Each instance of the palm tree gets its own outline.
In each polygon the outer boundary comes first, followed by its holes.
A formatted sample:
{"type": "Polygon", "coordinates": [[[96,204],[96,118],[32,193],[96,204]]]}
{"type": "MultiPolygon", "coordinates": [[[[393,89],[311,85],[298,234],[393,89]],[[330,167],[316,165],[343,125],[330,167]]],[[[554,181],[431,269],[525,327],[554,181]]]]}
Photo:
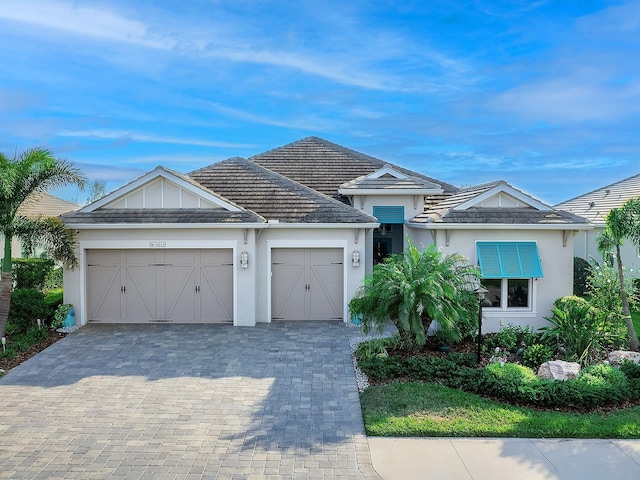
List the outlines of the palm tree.
{"type": "Polygon", "coordinates": [[[621,207],[612,209],[609,213],[606,218],[605,228],[597,238],[597,248],[604,258],[608,252],[615,249],[615,254],[620,285],[620,294],[623,313],[630,340],[630,346],[632,350],[639,350],[640,346],[634,327],[630,311],[628,296],[625,286],[623,268],[620,248],[624,238],[628,238],[636,245],[640,245],[640,199],[631,199],[621,207]]]}
{"type": "Polygon", "coordinates": [[[437,320],[439,327],[453,342],[461,338],[460,321],[467,317],[476,318],[477,304],[471,285],[479,283],[477,270],[460,255],[443,255],[433,244],[422,253],[415,248],[409,238],[407,248],[403,254],[393,255],[384,262],[374,266],[373,274],[365,280],[365,284],[350,301],[349,307],[352,314],[361,317],[365,334],[372,329],[382,331],[389,320],[395,325],[402,340],[403,347],[410,350],[425,345],[427,332],[432,321],[437,320]]]}
{"type": "Polygon", "coordinates": [[[28,241],[42,243],[47,247],[54,259],[61,261],[71,268],[77,265],[77,258],[75,248],[75,234],[65,227],[61,220],[56,218],[27,218],[18,214],[18,208],[32,194],[71,184],[84,188],[84,179],[77,168],[70,162],[57,159],[47,149],[35,148],[24,152],[17,157],[10,159],[0,152],[0,231],[3,235],[5,243],[0,280],[1,285],[0,298],[0,337],[4,336],[10,306],[12,279],[12,238],[17,237],[28,241]]]}

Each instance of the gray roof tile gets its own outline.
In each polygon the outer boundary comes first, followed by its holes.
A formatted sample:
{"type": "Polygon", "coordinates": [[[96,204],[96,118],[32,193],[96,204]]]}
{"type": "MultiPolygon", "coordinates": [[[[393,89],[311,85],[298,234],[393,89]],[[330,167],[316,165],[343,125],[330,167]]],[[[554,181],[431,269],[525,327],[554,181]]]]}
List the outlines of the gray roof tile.
{"type": "Polygon", "coordinates": [[[338,188],[342,185],[359,177],[370,174],[387,165],[405,174],[416,177],[441,186],[445,192],[452,193],[459,189],[448,184],[347,148],[317,137],[308,137],[303,139],[249,158],[253,162],[333,198],[340,198],[338,188]]]}
{"type": "Polygon", "coordinates": [[[265,223],[265,219],[254,213],[247,211],[233,212],[222,209],[211,209],[199,208],[197,209],[100,209],[90,212],[73,212],[62,216],[63,221],[68,225],[81,224],[141,224],[150,223],[169,224],[174,223],[178,224],[185,223],[205,224],[252,223],[265,223]]]}
{"type": "Polygon", "coordinates": [[[277,220],[288,223],[377,223],[376,219],[340,202],[243,158],[232,158],[192,172],[189,175],[194,181],[243,207],[256,213],[269,220],[277,220]]]}
{"type": "Polygon", "coordinates": [[[607,215],[614,208],[619,208],[630,199],[640,197],[640,174],[624,179],[612,184],[595,190],[558,204],[554,207],[565,210],[589,219],[596,225],[603,226],[607,215]]]}

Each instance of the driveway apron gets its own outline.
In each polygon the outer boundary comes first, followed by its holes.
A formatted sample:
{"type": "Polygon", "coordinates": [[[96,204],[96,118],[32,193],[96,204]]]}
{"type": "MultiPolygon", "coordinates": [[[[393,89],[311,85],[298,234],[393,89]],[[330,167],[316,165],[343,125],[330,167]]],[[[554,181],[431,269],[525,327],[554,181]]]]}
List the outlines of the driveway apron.
{"type": "Polygon", "coordinates": [[[89,325],[68,336],[13,370],[0,381],[0,478],[246,479],[348,479],[379,478],[372,468],[347,341],[353,331],[341,323],[323,322],[301,323],[281,322],[244,328],[225,325],[89,325]]]}

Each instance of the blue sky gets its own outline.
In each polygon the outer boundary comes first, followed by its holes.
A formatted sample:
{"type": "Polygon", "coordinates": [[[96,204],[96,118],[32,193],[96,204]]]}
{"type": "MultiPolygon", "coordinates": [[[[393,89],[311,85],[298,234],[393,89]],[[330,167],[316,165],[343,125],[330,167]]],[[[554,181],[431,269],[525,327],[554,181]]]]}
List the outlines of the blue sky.
{"type": "MultiPolygon", "coordinates": [[[[76,162],[88,178],[106,180],[110,190],[160,165],[186,172],[233,156],[251,156],[312,134],[459,186],[502,179],[551,205],[640,172],[640,2],[582,0],[364,1],[159,0],[152,2],[124,0],[0,0],[0,150],[8,155],[35,146],[48,147],[56,156],[76,162]]],[[[72,191],[60,195],[73,200],[72,191]]]]}

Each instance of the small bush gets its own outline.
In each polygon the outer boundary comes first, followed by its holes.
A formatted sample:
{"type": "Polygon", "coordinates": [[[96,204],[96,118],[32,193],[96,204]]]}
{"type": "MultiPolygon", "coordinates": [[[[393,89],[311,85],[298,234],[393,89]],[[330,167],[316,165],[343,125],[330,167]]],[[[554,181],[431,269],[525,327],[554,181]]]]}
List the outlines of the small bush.
{"type": "Polygon", "coordinates": [[[522,357],[522,364],[533,369],[538,369],[540,365],[548,361],[553,360],[554,354],[553,350],[545,344],[535,344],[527,347],[524,351],[522,357]]]}
{"type": "Polygon", "coordinates": [[[588,287],[587,280],[591,274],[591,267],[588,261],[580,257],[574,257],[574,262],[573,267],[574,275],[573,294],[576,296],[583,297],[586,295],[588,287]]]}
{"type": "Polygon", "coordinates": [[[12,269],[14,284],[15,289],[20,289],[27,288],[41,290],[44,288],[47,277],[54,268],[54,263],[52,259],[30,258],[18,258],[12,260],[13,264],[12,269]]]}
{"type": "Polygon", "coordinates": [[[522,326],[510,324],[502,328],[497,332],[487,336],[483,341],[483,345],[485,348],[485,353],[490,354],[494,352],[496,347],[501,347],[510,352],[514,352],[523,345],[532,345],[536,343],[540,343],[541,336],[533,331],[530,326],[522,326]]]}
{"type": "Polygon", "coordinates": [[[72,304],[60,304],[57,308],[53,316],[51,323],[51,328],[56,329],[62,327],[63,323],[72,307],[72,304]]]}
{"type": "Polygon", "coordinates": [[[46,329],[40,329],[36,327],[33,327],[24,332],[13,334],[7,343],[5,352],[0,351],[0,357],[12,359],[19,353],[29,349],[36,344],[47,338],[49,334],[46,329]]]}
{"type": "Polygon", "coordinates": [[[47,307],[44,298],[44,294],[40,291],[28,288],[15,289],[11,294],[11,302],[8,320],[7,331],[26,332],[31,328],[37,326],[37,319],[46,319],[47,307]]]}

